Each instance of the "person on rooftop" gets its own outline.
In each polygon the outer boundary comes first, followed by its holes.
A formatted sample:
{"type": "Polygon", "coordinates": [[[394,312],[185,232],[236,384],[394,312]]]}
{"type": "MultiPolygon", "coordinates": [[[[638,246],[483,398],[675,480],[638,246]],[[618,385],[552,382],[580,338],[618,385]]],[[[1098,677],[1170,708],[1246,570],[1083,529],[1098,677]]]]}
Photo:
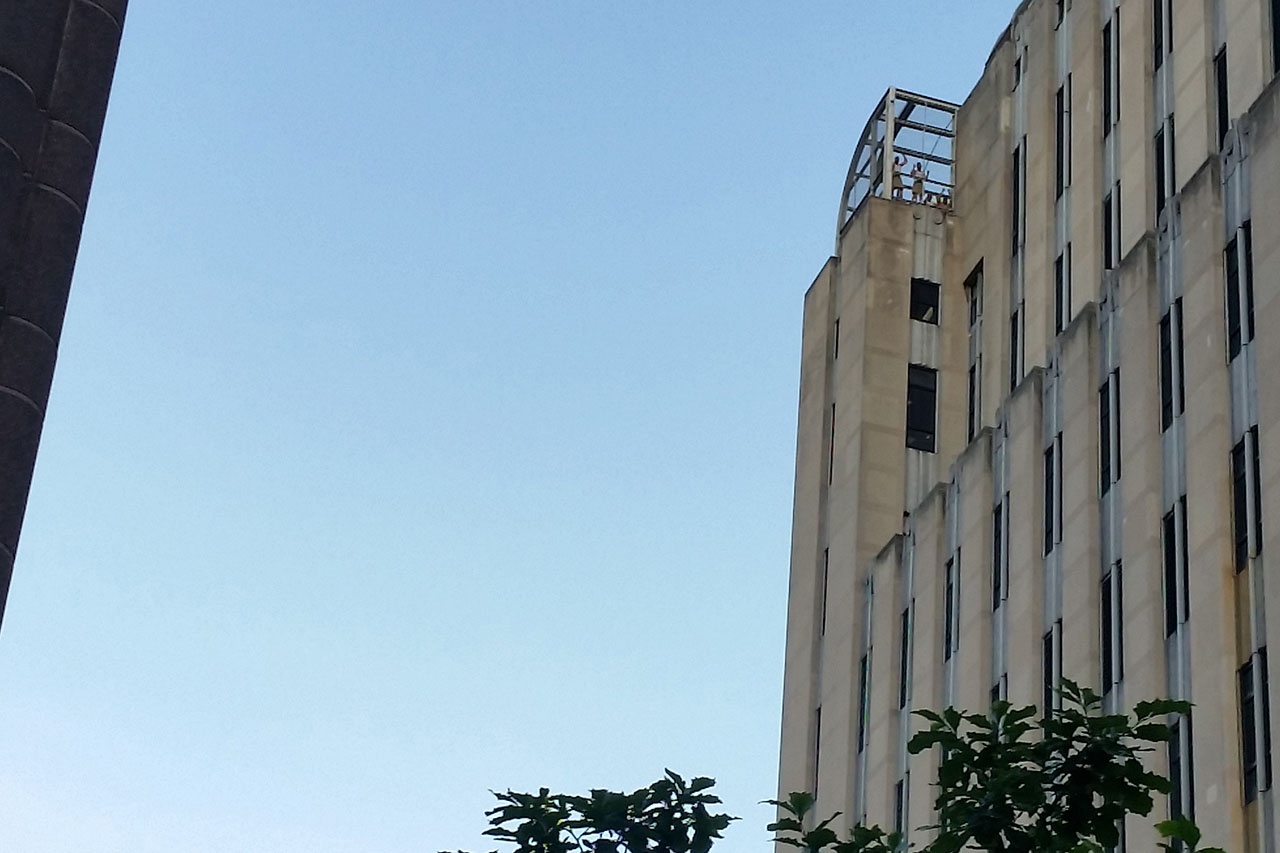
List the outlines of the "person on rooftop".
{"type": "Polygon", "coordinates": [[[925,181],[927,173],[923,166],[922,161],[917,161],[910,174],[912,179],[912,200],[915,202],[920,202],[924,200],[925,194],[925,181]]]}

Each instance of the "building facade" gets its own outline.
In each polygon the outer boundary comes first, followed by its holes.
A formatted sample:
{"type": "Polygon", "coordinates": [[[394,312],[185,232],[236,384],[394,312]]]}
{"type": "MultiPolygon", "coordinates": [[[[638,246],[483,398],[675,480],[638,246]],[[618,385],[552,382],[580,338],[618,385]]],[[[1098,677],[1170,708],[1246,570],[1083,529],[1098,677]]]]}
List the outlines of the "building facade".
{"type": "Polygon", "coordinates": [[[128,0],[0,0],[0,620],[4,611],[51,384],[62,325],[128,0]]]}
{"type": "Polygon", "coordinates": [[[1193,815],[1211,843],[1238,851],[1276,851],[1280,839],[1272,781],[1272,731],[1280,729],[1269,696],[1268,631],[1280,632],[1280,580],[1266,586],[1266,562],[1280,555],[1280,0],[1026,0],[994,47],[981,78],[960,106],[890,89],[860,137],[842,196],[834,251],[805,296],[779,791],[812,790],[819,815],[907,830],[931,823],[936,756],[906,754],[916,708],[986,709],[993,698],[1051,708],[1063,676],[1097,690],[1109,711],[1162,695],[1192,701],[1192,714],[1171,721],[1176,736],[1152,761],[1175,785],[1150,819],[1125,826],[1127,850],[1155,850],[1154,819],[1193,815]]]}

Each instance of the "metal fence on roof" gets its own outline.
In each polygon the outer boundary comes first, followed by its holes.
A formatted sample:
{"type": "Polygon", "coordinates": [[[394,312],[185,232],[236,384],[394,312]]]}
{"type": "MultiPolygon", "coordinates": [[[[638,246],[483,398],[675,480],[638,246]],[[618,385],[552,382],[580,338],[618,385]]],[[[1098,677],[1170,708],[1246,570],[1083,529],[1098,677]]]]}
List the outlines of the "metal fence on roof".
{"type": "Polygon", "coordinates": [[[950,209],[954,187],[954,159],[955,117],[958,105],[891,87],[872,113],[857,144],[843,190],[839,223],[841,230],[867,197],[871,195],[950,209]]]}

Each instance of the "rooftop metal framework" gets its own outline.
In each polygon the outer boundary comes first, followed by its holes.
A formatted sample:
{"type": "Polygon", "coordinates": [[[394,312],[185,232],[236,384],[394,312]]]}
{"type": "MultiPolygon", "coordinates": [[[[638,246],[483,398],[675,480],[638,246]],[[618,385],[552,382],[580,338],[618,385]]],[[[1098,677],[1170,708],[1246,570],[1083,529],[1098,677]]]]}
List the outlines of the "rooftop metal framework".
{"type": "Polygon", "coordinates": [[[845,181],[838,223],[841,230],[867,197],[871,195],[950,209],[954,186],[955,117],[958,105],[895,88],[890,88],[870,116],[859,140],[845,181]]]}

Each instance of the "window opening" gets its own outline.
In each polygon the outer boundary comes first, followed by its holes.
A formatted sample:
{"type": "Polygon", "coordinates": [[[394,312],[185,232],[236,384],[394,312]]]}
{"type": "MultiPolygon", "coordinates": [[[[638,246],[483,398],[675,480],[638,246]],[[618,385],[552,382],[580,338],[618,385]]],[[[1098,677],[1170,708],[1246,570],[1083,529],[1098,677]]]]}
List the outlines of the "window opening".
{"type": "Polygon", "coordinates": [[[925,279],[912,277],[910,287],[910,319],[937,325],[938,319],[940,292],[940,285],[936,282],[925,279]]]}
{"type": "Polygon", "coordinates": [[[869,708],[869,653],[862,655],[859,666],[858,721],[858,740],[857,744],[859,753],[864,752],[867,741],[868,714],[869,708]]]}
{"type": "Polygon", "coordinates": [[[902,610],[900,629],[899,709],[906,708],[908,693],[910,650],[910,608],[902,610]]]}
{"type": "Polygon", "coordinates": [[[908,378],[906,422],[906,445],[911,448],[932,453],[936,448],[936,414],[937,370],[926,366],[913,364],[908,367],[908,378]]]}
{"type": "Polygon", "coordinates": [[[1229,108],[1227,58],[1226,48],[1224,44],[1216,54],[1213,61],[1215,82],[1218,147],[1219,151],[1223,150],[1226,135],[1229,128],[1229,108]]]}

